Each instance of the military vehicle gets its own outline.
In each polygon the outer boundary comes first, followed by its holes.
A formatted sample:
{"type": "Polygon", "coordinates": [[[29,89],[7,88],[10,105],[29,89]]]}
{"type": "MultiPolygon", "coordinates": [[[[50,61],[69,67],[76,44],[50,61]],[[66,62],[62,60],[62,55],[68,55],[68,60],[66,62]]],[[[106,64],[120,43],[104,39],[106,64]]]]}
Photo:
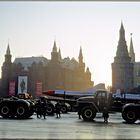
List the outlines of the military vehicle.
{"type": "Polygon", "coordinates": [[[41,96],[35,99],[33,99],[31,95],[27,93],[20,93],[16,96],[18,97],[13,96],[9,98],[1,98],[0,101],[0,115],[4,118],[11,118],[26,119],[30,117],[35,113],[36,113],[36,109],[37,101],[41,99],[39,98],[45,98],[47,104],[46,111],[48,115],[53,115],[55,112],[55,105],[59,100],[61,103],[61,112],[63,113],[67,113],[71,109],[69,104],[68,103],[64,103],[60,98],[54,97],[53,98],[46,96],[41,96]]]}
{"type": "Polygon", "coordinates": [[[21,99],[17,97],[11,97],[9,98],[5,98],[1,99],[0,104],[0,115],[4,118],[15,118],[15,117],[19,119],[26,119],[33,115],[34,111],[34,104],[33,102],[29,100],[30,101],[23,99],[21,99]]]}
{"type": "Polygon", "coordinates": [[[103,111],[104,107],[107,107],[109,112],[120,112],[122,113],[122,117],[125,121],[129,123],[133,123],[137,120],[140,119],[140,109],[139,98],[129,99],[131,98],[120,98],[113,96],[113,94],[106,92],[108,91],[102,90],[97,90],[93,96],[81,97],[77,100],[78,114],[81,115],[84,121],[91,121],[96,117],[96,113],[100,112],[101,114],[103,111]]]}
{"type": "Polygon", "coordinates": [[[62,113],[66,113],[70,111],[71,111],[71,107],[70,104],[65,102],[67,100],[62,99],[64,98],[59,97],[45,96],[42,97],[45,98],[46,102],[47,102],[47,106],[46,110],[48,115],[53,115],[55,112],[55,104],[58,102],[60,102],[61,106],[61,111],[62,113]]]}

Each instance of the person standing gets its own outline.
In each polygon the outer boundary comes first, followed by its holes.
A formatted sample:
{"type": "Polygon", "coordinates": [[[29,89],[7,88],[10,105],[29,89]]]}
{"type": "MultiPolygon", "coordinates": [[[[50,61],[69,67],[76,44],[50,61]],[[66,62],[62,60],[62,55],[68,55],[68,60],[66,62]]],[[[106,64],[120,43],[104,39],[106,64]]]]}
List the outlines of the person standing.
{"type": "Polygon", "coordinates": [[[45,120],[46,118],[46,112],[47,106],[46,99],[43,97],[41,97],[41,116],[42,114],[45,120]]]}
{"type": "Polygon", "coordinates": [[[80,111],[78,111],[78,115],[79,119],[81,119],[81,115],[80,111]]]}
{"type": "Polygon", "coordinates": [[[103,116],[105,124],[106,123],[108,123],[109,114],[108,111],[107,107],[104,107],[103,112],[103,116]]]}
{"type": "Polygon", "coordinates": [[[61,105],[59,101],[55,104],[56,115],[58,119],[59,118],[61,117],[61,105]]]}
{"type": "Polygon", "coordinates": [[[36,110],[37,118],[41,118],[43,116],[45,120],[46,118],[46,111],[47,105],[46,101],[44,97],[39,97],[41,98],[37,101],[36,106],[36,110]]]}
{"type": "Polygon", "coordinates": [[[41,103],[40,99],[36,102],[35,106],[36,110],[37,118],[41,118],[42,117],[41,112],[41,103]]]}

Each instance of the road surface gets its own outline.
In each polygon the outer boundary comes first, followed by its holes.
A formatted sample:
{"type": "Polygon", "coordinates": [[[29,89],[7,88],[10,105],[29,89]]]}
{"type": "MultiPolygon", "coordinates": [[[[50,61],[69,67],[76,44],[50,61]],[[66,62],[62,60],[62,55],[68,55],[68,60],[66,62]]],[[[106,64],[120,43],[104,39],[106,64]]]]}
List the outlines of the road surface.
{"type": "Polygon", "coordinates": [[[119,113],[110,114],[109,123],[107,124],[106,125],[103,121],[102,114],[97,114],[97,116],[93,122],[85,122],[81,120],[78,119],[78,117],[77,113],[73,112],[66,114],[62,114],[62,116],[59,120],[56,116],[47,116],[47,119],[37,119],[35,114],[30,119],[22,120],[10,119],[6,119],[0,118],[0,139],[140,139],[140,124],[138,121],[134,124],[126,124],[124,120],[121,118],[121,114],[119,113]]]}

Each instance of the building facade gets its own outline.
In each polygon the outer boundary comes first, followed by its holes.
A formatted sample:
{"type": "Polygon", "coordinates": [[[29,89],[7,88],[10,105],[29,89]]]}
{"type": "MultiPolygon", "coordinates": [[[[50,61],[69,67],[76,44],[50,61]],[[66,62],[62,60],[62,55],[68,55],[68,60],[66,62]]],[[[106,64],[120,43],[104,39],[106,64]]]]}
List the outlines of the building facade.
{"type": "Polygon", "coordinates": [[[55,89],[61,90],[82,91],[93,87],[93,81],[91,81],[91,73],[88,67],[86,69],[83,60],[82,48],[80,48],[79,57],[79,62],[78,60],[77,62],[75,58],[70,59],[69,57],[63,59],[62,60],[60,48],[58,51],[57,48],[55,40],[54,43],[53,48],[51,54],[51,58],[50,60],[44,57],[30,57],[16,58],[13,63],[12,61],[11,63],[11,58],[12,56],[10,52],[10,50],[9,43],[7,49],[5,56],[5,60],[2,67],[1,90],[1,96],[7,96],[17,94],[20,92],[20,86],[21,86],[19,83],[20,79],[21,81],[25,80],[25,85],[26,83],[25,89],[26,92],[31,93],[34,97],[38,95],[42,92],[46,90],[57,90],[55,89]]]}

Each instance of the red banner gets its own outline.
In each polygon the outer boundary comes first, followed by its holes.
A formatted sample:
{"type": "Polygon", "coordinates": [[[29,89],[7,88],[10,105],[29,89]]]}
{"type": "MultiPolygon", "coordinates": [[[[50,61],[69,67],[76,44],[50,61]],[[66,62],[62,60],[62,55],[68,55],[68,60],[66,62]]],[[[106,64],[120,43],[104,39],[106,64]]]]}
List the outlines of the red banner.
{"type": "Polygon", "coordinates": [[[9,96],[15,96],[15,89],[16,83],[13,79],[13,81],[10,81],[9,86],[9,96]]]}
{"type": "Polygon", "coordinates": [[[41,96],[42,94],[42,82],[38,82],[40,81],[36,82],[36,96],[41,96]]]}

